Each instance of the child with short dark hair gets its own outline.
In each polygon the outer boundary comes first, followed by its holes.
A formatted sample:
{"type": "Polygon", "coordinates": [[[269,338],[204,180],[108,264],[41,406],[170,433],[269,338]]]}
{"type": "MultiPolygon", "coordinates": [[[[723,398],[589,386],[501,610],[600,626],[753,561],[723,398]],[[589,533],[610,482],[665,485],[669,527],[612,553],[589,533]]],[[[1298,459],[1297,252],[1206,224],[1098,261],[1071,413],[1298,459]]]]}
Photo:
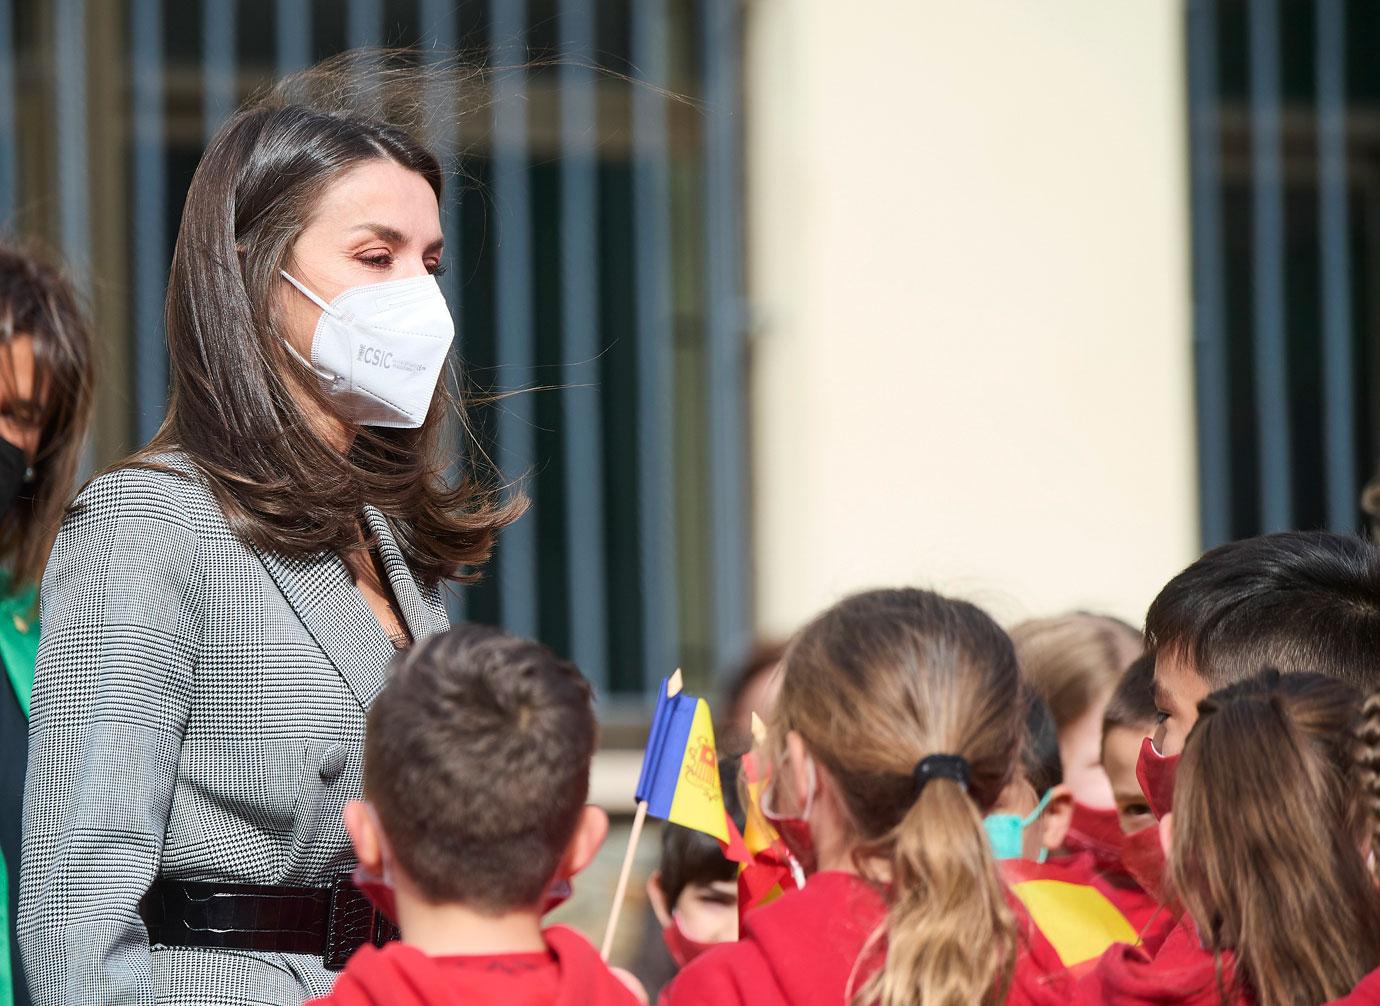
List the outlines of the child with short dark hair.
{"type": "Polygon", "coordinates": [[[1158,914],[1162,894],[1163,858],[1157,827],[1135,772],[1144,739],[1154,731],[1157,719],[1152,695],[1154,655],[1144,654],[1130,665],[1110,698],[1103,716],[1101,759],[1112,788],[1121,836],[1114,864],[1104,864],[1102,870],[1114,894],[1113,900],[1139,931],[1158,914]]]}
{"type": "Polygon", "coordinates": [[[999,860],[1023,859],[1044,863],[1051,850],[1060,848],[1070,823],[1073,800],[1068,786],[1064,784],[1057,727],[1046,702],[1034,691],[1026,689],[1024,693],[1025,710],[1019,761],[1021,769],[1003,791],[991,813],[983,820],[993,851],[999,860]]]}
{"type": "Polygon", "coordinates": [[[399,658],[369,714],[365,746],[364,799],[347,804],[344,817],[366,880],[360,885],[401,928],[402,941],[378,950],[367,944],[352,957],[330,996],[314,1002],[336,1006],[427,1006],[444,1003],[588,1003],[622,1006],[640,1001],[581,935],[559,926],[542,929],[541,918],[548,889],[588,865],[608,832],[607,815],[585,804],[597,731],[590,687],[576,667],[539,645],[484,626],[462,625],[422,641],[399,658]]]}
{"type": "Polygon", "coordinates": [[[1318,531],[1296,531],[1242,540],[1213,548],[1171,580],[1153,601],[1146,615],[1146,641],[1155,654],[1154,688],[1160,717],[1154,748],[1165,758],[1177,754],[1197,717],[1197,703],[1214,691],[1272,667],[1286,673],[1301,671],[1338,678],[1367,693],[1380,685],[1380,548],[1358,537],[1318,531]]]}
{"type": "Polygon", "coordinates": [[[1132,662],[1117,685],[1104,711],[1102,727],[1101,760],[1111,785],[1121,831],[1125,835],[1133,834],[1156,823],[1136,778],[1136,766],[1144,739],[1154,732],[1157,722],[1153,691],[1154,673],[1154,656],[1148,652],[1132,662]]]}
{"type": "MultiPolygon", "coordinates": [[[[1284,673],[1316,672],[1371,692],[1380,682],[1380,549],[1358,537],[1317,531],[1279,533],[1234,542],[1212,549],[1169,581],[1152,603],[1146,615],[1146,643],[1154,655],[1153,690],[1157,712],[1155,734],[1142,743],[1136,774],[1152,814],[1161,819],[1171,811],[1179,756],[1199,714],[1199,704],[1213,692],[1273,667],[1284,673]]],[[[1144,936],[1142,948],[1114,947],[1080,989],[1080,1003],[1140,1003],[1142,992],[1171,976],[1214,964],[1191,925],[1168,918],[1144,936]]],[[[1167,994],[1155,1002],[1176,1002],[1167,994]]]]}
{"type": "MultiPolygon", "coordinates": [[[[738,939],[738,863],[725,858],[721,844],[708,834],[668,822],[663,828],[660,865],[647,882],[648,898],[662,928],[666,947],[678,969],[714,945],[738,939]]],[[[744,815],[738,793],[739,758],[723,758],[718,765],[725,808],[740,831],[744,828],[744,815]]]]}

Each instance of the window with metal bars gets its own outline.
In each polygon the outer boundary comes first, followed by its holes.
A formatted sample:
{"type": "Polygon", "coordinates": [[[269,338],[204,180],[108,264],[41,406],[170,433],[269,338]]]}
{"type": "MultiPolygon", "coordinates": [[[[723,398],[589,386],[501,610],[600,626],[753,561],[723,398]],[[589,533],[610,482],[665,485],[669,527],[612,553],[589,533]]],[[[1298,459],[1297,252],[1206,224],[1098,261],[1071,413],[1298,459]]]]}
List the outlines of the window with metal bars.
{"type": "Polygon", "coordinates": [[[1372,42],[1380,31],[1380,8],[1362,0],[1190,0],[1187,6],[1195,341],[1202,531],[1204,546],[1269,531],[1322,527],[1351,532],[1361,528],[1363,487],[1375,475],[1380,398],[1375,394],[1380,323],[1380,178],[1380,65],[1371,57],[1372,42]]]}
{"type": "Polygon", "coordinates": [[[106,346],[93,465],[101,466],[151,437],[162,418],[168,378],[161,306],[182,199],[206,141],[240,102],[281,75],[348,48],[382,45],[459,53],[491,68],[486,93],[436,94],[457,113],[432,144],[445,152],[454,181],[442,211],[451,268],[441,281],[457,323],[457,361],[468,383],[494,395],[473,416],[485,451],[534,499],[532,511],[502,537],[483,584],[455,591],[454,614],[535,636],[577,660],[606,698],[634,702],[678,665],[701,685],[747,646],[749,622],[739,129],[741,12],[737,0],[200,0],[0,0],[0,210],[9,231],[44,236],[66,256],[90,293],[106,346]],[[536,385],[553,389],[503,394],[536,385]]]}

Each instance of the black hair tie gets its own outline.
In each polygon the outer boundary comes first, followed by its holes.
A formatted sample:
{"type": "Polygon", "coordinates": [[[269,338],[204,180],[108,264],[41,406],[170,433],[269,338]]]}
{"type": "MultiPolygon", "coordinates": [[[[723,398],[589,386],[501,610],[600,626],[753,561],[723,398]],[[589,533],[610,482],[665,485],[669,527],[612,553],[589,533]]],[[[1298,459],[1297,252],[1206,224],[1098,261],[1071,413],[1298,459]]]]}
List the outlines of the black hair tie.
{"type": "Polygon", "coordinates": [[[934,779],[945,778],[957,782],[967,792],[970,780],[970,767],[966,759],[959,755],[947,754],[931,754],[921,759],[914,768],[913,773],[916,797],[918,797],[928,783],[934,779]]]}

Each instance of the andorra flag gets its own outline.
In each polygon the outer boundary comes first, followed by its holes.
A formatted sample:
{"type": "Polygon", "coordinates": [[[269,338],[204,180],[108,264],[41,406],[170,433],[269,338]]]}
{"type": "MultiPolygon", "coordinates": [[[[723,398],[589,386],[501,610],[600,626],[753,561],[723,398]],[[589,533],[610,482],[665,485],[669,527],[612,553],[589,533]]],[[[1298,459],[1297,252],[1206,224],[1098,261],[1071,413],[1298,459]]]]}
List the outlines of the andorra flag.
{"type": "Polygon", "coordinates": [[[725,810],[711,715],[706,701],[685,692],[679,671],[662,682],[636,792],[636,801],[647,803],[647,814],[713,836],[723,844],[729,858],[746,855],[740,834],[725,810]]]}

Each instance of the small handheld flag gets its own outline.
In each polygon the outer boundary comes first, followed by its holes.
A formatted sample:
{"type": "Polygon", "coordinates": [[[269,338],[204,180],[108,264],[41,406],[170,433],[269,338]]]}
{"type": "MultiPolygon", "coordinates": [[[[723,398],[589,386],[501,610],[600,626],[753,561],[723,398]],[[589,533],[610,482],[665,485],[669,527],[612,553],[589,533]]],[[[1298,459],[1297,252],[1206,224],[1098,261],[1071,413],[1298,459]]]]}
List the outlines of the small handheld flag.
{"type": "Polygon", "coordinates": [[[678,672],[662,683],[635,797],[638,803],[646,802],[650,816],[708,834],[727,844],[730,840],[720,778],[712,721],[707,701],[684,692],[678,672]]]}
{"type": "Polygon", "coordinates": [[[685,693],[680,669],[661,684],[635,795],[637,809],[602,948],[603,959],[608,959],[638,840],[647,815],[711,835],[724,845],[729,858],[749,858],[741,836],[726,812],[721,785],[711,714],[706,700],[685,693]]]}
{"type": "MultiPolygon", "coordinates": [[[[790,866],[791,858],[777,831],[760,811],[760,797],[766,780],[753,751],[742,757],[742,768],[748,796],[743,839],[750,858],[740,864],[738,881],[740,920],[750,911],[774,900],[787,890],[799,886],[790,866]]],[[[755,739],[761,744],[760,720],[753,714],[753,731],[755,739]]]]}

